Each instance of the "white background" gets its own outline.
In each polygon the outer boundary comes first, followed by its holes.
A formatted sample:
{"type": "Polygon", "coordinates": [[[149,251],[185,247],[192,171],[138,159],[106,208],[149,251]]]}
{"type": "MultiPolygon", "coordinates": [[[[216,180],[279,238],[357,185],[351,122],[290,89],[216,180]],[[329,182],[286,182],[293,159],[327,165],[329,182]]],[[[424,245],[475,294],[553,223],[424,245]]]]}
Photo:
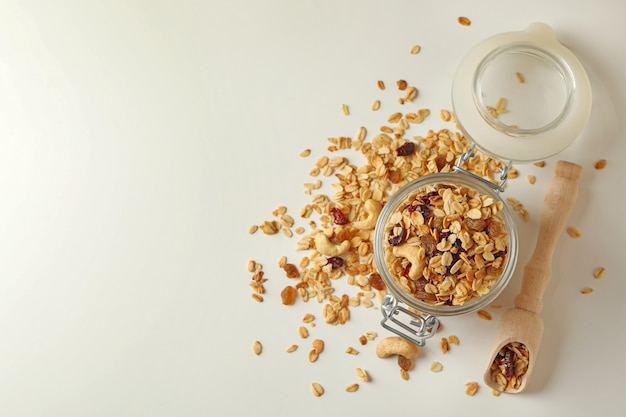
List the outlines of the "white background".
{"type": "MultiPolygon", "coordinates": [[[[626,94],[626,3],[620,0],[574,1],[244,1],[138,0],[86,1],[4,1],[0,2],[0,392],[0,416],[242,416],[399,415],[622,416],[624,361],[624,199],[623,195],[626,94]],[[360,124],[374,132],[398,106],[394,82],[402,77],[421,91],[414,106],[431,108],[432,116],[422,125],[411,126],[411,136],[444,126],[437,116],[439,108],[450,108],[450,83],[459,60],[474,44],[495,33],[523,29],[535,21],[547,22],[585,65],[592,83],[595,101],[589,124],[573,145],[542,168],[518,165],[521,177],[511,182],[506,195],[520,199],[530,212],[530,222],[519,221],[521,266],[528,259],[534,244],[543,196],[557,159],[567,159],[585,167],[577,203],[568,222],[583,232],[578,240],[563,234],[555,254],[552,280],[545,294],[542,315],[546,331],[533,378],[524,394],[494,396],[481,380],[499,319],[519,287],[519,273],[504,293],[490,323],[471,315],[444,319],[443,335],[457,334],[462,342],[444,356],[434,342],[425,348],[408,382],[400,379],[396,362],[377,359],[373,343],[360,347],[356,338],[369,329],[387,335],[379,326],[380,310],[357,308],[346,326],[325,326],[316,301],[283,307],[278,294],[287,281],[275,262],[283,254],[296,263],[303,254],[295,251],[296,238],[247,234],[249,225],[272,219],[271,210],[284,204],[295,218],[309,200],[302,187],[315,160],[325,154],[328,136],[354,136],[360,124]],[[310,340],[300,340],[295,333],[305,312],[318,316],[310,337],[326,339],[326,350],[315,365],[306,360],[310,340]],[[256,303],[250,298],[248,258],[261,262],[268,278],[265,303],[256,303]],[[374,379],[355,393],[345,392],[357,366],[368,370],[374,379]],[[464,384],[474,379],[482,385],[475,397],[466,397],[464,384]],[[327,390],[321,399],[310,395],[310,382],[319,381],[327,390]],[[250,347],[256,338],[264,343],[263,355],[254,356],[250,347]],[[602,280],[593,280],[592,269],[601,265],[608,271],[602,280]],[[436,375],[427,369],[432,360],[443,362],[444,370],[436,375]],[[604,172],[592,169],[599,157],[609,161],[604,172]],[[461,27],[455,20],[463,14],[472,20],[471,27],[461,27]],[[384,103],[378,114],[368,109],[374,98],[384,103]],[[343,353],[348,344],[362,351],[357,357],[343,353]],[[384,93],[375,89],[378,78],[391,86],[384,93]],[[301,346],[290,356],[283,350],[293,342],[301,346]],[[313,150],[308,160],[297,156],[305,147],[313,150]],[[526,173],[538,176],[534,186],[524,181],[526,173]],[[414,43],[423,46],[419,55],[408,54],[414,43]],[[341,103],[350,105],[351,116],[341,114],[341,103]],[[579,294],[586,285],[595,288],[590,295],[579,294]]],[[[346,154],[359,165],[358,154],[346,154]]]]}

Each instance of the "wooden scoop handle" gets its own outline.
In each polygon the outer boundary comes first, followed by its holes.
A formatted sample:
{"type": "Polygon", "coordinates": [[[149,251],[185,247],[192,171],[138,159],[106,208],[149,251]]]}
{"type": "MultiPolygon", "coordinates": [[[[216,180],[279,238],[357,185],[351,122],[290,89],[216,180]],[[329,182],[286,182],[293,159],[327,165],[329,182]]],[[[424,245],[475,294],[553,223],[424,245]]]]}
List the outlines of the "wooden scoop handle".
{"type": "Polygon", "coordinates": [[[534,252],[525,266],[520,293],[515,298],[515,307],[536,313],[540,312],[543,306],[541,300],[545,289],[552,275],[552,256],[557,242],[563,230],[577,196],[578,192],[578,186],[576,181],[581,177],[582,167],[576,164],[564,161],[558,161],[555,168],[556,177],[550,183],[547,191],[541,217],[538,236],[534,252]]]}

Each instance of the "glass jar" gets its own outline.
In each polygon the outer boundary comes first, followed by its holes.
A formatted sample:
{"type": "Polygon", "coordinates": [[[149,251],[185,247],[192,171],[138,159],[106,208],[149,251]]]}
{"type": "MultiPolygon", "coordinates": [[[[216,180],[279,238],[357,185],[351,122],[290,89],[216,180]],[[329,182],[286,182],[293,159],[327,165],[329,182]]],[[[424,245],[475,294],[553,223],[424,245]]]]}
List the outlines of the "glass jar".
{"type": "Polygon", "coordinates": [[[583,67],[574,55],[557,40],[553,30],[545,24],[535,23],[524,31],[503,33],[487,39],[471,50],[458,67],[452,86],[452,100],[455,117],[460,129],[473,144],[469,151],[460,157],[451,173],[432,174],[412,181],[392,195],[381,211],[374,232],[374,253],[376,266],[389,291],[382,304],[383,327],[421,346],[437,332],[438,317],[470,313],[485,307],[501,294],[515,272],[518,253],[518,233],[510,210],[501,197],[507,180],[508,169],[512,162],[534,162],[553,156],[571,144],[584,128],[591,109],[591,87],[583,67]],[[475,148],[492,157],[504,162],[499,185],[463,169],[464,164],[474,153],[475,148]],[[499,234],[488,229],[490,223],[503,225],[499,234]]]}

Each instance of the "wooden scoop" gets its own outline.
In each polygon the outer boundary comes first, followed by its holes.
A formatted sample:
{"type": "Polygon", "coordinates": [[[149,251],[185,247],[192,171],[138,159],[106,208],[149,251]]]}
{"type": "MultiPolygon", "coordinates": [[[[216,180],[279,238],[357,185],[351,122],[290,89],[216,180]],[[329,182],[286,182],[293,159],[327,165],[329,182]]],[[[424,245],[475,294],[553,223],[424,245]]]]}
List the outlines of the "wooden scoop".
{"type": "MultiPolygon", "coordinates": [[[[508,310],[502,318],[497,332],[495,344],[484,377],[485,383],[497,391],[502,389],[492,377],[491,366],[501,349],[511,343],[516,342],[525,346],[528,351],[528,367],[526,371],[520,378],[521,384],[516,388],[506,387],[503,392],[512,393],[517,393],[523,390],[531,376],[543,334],[544,325],[539,315],[543,305],[541,300],[545,289],[551,277],[552,263],[552,256],[557,242],[562,232],[570,212],[576,199],[578,191],[577,181],[582,172],[582,167],[573,163],[562,161],[558,161],[555,168],[556,177],[550,182],[546,195],[541,217],[538,235],[535,250],[524,268],[521,289],[514,301],[515,307],[508,310]]],[[[507,360],[513,358],[509,356],[507,360]]]]}

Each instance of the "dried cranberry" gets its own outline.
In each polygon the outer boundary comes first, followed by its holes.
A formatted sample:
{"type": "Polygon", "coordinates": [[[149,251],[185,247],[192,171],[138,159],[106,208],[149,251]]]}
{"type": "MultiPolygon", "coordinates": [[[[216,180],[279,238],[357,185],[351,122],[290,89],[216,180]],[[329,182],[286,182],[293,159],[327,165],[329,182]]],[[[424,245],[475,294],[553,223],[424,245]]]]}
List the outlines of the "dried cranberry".
{"type": "Polygon", "coordinates": [[[505,367],[504,371],[504,375],[507,379],[513,376],[515,372],[515,354],[512,350],[508,349],[507,349],[504,356],[504,363],[505,367]]]}
{"type": "Polygon", "coordinates": [[[392,229],[391,233],[388,238],[388,243],[392,246],[397,246],[401,244],[405,239],[407,234],[407,232],[402,226],[398,224],[392,229]]]}
{"type": "Polygon", "coordinates": [[[332,256],[334,257],[330,257],[327,259],[328,263],[332,265],[332,269],[337,269],[342,267],[344,263],[344,262],[343,258],[336,256],[332,256]]]}
{"type": "Polygon", "coordinates": [[[397,156],[408,156],[414,153],[415,151],[415,143],[411,142],[407,142],[397,148],[396,152],[397,156]]]}
{"type": "Polygon", "coordinates": [[[344,214],[339,208],[335,207],[330,210],[330,214],[333,218],[333,222],[338,225],[344,225],[348,223],[348,221],[344,214]]]}
{"type": "Polygon", "coordinates": [[[426,204],[430,203],[431,198],[439,195],[437,191],[432,191],[421,197],[420,198],[421,201],[426,204]]]}
{"type": "Polygon", "coordinates": [[[416,205],[410,205],[406,207],[406,208],[410,214],[416,211],[421,213],[425,219],[429,218],[431,213],[429,207],[424,204],[420,204],[416,205]]]}
{"type": "Polygon", "coordinates": [[[447,239],[450,235],[450,231],[448,230],[444,230],[440,232],[440,239],[447,239]]]}

